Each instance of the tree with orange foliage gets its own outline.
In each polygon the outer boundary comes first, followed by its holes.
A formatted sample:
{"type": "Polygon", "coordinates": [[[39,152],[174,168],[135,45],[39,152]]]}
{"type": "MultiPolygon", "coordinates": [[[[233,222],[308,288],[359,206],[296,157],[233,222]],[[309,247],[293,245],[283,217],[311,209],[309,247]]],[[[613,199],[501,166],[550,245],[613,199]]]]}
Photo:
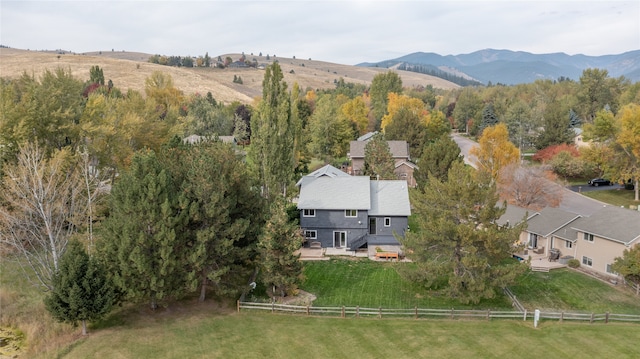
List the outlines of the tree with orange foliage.
{"type": "Polygon", "coordinates": [[[497,181],[501,170],[507,166],[518,162],[520,154],[518,148],[509,141],[508,136],[508,131],[506,125],[501,123],[497,125],[486,128],[479,140],[479,146],[474,147],[470,150],[470,154],[477,157],[477,167],[479,171],[489,176],[492,181],[497,181]]]}
{"type": "Polygon", "coordinates": [[[558,145],[552,145],[538,151],[532,156],[532,160],[544,163],[552,159],[561,152],[566,152],[570,153],[574,157],[578,157],[581,155],[575,145],[571,144],[560,144],[558,145]]]}

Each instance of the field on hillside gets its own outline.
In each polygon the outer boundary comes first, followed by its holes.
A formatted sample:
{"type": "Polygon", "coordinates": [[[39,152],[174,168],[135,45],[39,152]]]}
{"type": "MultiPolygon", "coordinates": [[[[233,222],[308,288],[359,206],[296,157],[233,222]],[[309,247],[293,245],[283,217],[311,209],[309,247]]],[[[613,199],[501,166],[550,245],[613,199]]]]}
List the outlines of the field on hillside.
{"type": "MultiPolygon", "coordinates": [[[[161,71],[171,75],[177,88],[188,94],[198,93],[205,94],[210,91],[216,100],[226,103],[237,101],[248,104],[261,95],[264,70],[249,68],[244,69],[236,68],[219,69],[209,68],[181,68],[158,65],[147,62],[150,55],[133,52],[102,52],[83,54],[31,51],[5,48],[0,48],[0,77],[15,78],[24,73],[38,77],[47,69],[52,70],[59,68],[70,69],[73,75],[80,79],[88,79],[90,67],[97,65],[102,68],[106,80],[111,79],[124,93],[128,89],[133,89],[144,93],[144,81],[154,71],[161,71]],[[234,75],[242,77],[243,84],[233,83],[234,75]]],[[[335,88],[334,82],[342,77],[347,82],[370,84],[376,74],[388,71],[387,69],[358,67],[311,60],[283,58],[277,58],[284,74],[284,78],[290,89],[296,81],[302,89],[328,89],[335,88]]],[[[405,87],[433,85],[435,88],[452,89],[460,86],[436,77],[405,71],[396,71],[400,76],[405,87]]],[[[256,58],[260,64],[269,64],[265,57],[246,55],[249,60],[256,58]]],[[[222,58],[229,56],[236,61],[242,54],[223,54],[222,58]]]]}

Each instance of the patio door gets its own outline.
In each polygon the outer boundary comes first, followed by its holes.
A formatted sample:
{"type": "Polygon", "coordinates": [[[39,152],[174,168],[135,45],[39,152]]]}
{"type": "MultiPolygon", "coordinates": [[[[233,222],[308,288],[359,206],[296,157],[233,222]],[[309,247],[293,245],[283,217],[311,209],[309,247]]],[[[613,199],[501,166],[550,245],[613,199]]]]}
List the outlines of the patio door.
{"type": "Polygon", "coordinates": [[[529,240],[528,247],[531,248],[537,248],[537,242],[538,238],[537,234],[531,233],[529,233],[529,240]]]}
{"type": "Polygon", "coordinates": [[[342,248],[346,247],[347,241],[347,235],[346,231],[334,231],[334,247],[337,248],[342,248]]]}

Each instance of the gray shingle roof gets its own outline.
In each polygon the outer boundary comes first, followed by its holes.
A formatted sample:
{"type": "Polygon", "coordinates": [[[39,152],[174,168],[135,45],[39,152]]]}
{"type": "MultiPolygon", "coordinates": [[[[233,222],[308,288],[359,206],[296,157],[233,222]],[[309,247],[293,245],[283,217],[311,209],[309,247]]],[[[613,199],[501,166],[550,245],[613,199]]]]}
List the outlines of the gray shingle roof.
{"type": "Polygon", "coordinates": [[[304,177],[298,182],[301,188],[298,203],[298,209],[335,210],[351,209],[362,210],[368,210],[369,215],[380,216],[409,216],[411,212],[407,184],[405,180],[393,180],[371,181],[368,176],[356,176],[342,175],[338,169],[334,167],[316,171],[304,177]],[[327,173],[335,175],[322,175],[327,173]]]}
{"type": "Polygon", "coordinates": [[[371,208],[369,211],[369,215],[374,216],[411,216],[411,211],[407,186],[407,182],[403,180],[383,180],[379,181],[370,181],[371,195],[371,208]]]}
{"type": "Polygon", "coordinates": [[[358,138],[357,137],[357,141],[367,141],[377,134],[378,134],[378,131],[374,131],[376,132],[369,132],[363,135],[358,138]]]}
{"type": "Polygon", "coordinates": [[[506,225],[513,226],[518,224],[525,220],[529,219],[537,213],[535,212],[518,206],[512,205],[507,205],[506,212],[495,222],[502,226],[506,225]]]}
{"type": "MultiPolygon", "coordinates": [[[[405,158],[409,159],[409,149],[408,145],[406,141],[387,141],[393,158],[405,158]]],[[[368,142],[366,141],[351,141],[349,154],[350,158],[364,158],[365,154],[365,147],[368,142]]]]}
{"type": "Polygon", "coordinates": [[[371,206],[369,182],[369,177],[365,176],[329,177],[325,176],[314,178],[305,176],[308,180],[303,179],[298,202],[298,209],[338,210],[344,209],[369,210],[371,206]]]}
{"type": "Polygon", "coordinates": [[[527,231],[533,233],[546,237],[564,226],[580,217],[579,215],[561,210],[557,208],[547,207],[538,212],[538,215],[532,217],[528,222],[527,231]]]}
{"type": "Polygon", "coordinates": [[[613,206],[606,206],[589,217],[571,224],[571,228],[579,231],[589,233],[599,237],[604,238],[629,245],[635,241],[640,241],[640,211],[636,211],[620,208],[613,206]]]}
{"type": "Polygon", "coordinates": [[[301,184],[310,182],[317,178],[324,176],[333,177],[331,178],[341,176],[346,177],[350,176],[350,175],[335,167],[329,164],[328,164],[302,177],[296,184],[296,186],[300,186],[301,184]]]}

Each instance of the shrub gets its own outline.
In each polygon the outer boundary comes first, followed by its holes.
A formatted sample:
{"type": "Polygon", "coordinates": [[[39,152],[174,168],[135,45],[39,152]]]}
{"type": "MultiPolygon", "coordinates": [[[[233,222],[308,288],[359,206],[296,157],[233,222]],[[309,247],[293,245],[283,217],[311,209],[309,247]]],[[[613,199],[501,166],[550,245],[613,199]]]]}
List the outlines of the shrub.
{"type": "Polygon", "coordinates": [[[538,151],[532,156],[532,160],[540,162],[546,162],[550,160],[554,157],[561,152],[565,151],[570,153],[574,157],[579,157],[580,155],[577,149],[574,145],[564,144],[558,145],[553,145],[538,151]]]}
{"type": "Polygon", "coordinates": [[[579,260],[574,258],[575,259],[570,259],[567,263],[567,265],[571,268],[578,268],[580,266],[580,262],[579,260]]]}

